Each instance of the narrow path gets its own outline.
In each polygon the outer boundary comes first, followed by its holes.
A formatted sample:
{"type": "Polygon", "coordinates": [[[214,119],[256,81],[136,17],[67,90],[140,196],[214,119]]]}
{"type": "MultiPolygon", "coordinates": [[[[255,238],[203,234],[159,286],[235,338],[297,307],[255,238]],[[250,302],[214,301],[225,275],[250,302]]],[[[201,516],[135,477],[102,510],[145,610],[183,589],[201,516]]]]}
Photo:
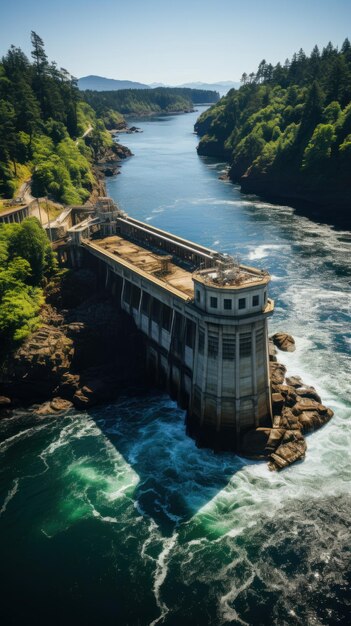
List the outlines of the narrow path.
{"type": "MultiPolygon", "coordinates": [[[[30,178],[21,185],[17,193],[17,197],[23,199],[23,203],[27,205],[37,200],[31,193],[31,185],[32,179],[30,178]]],[[[50,219],[47,212],[43,206],[39,207],[37,202],[32,205],[30,212],[31,216],[37,217],[43,227],[48,223],[50,219]]],[[[93,129],[93,127],[90,123],[88,127],[85,131],[76,141],[75,144],[78,145],[79,139],[84,139],[93,129]]],[[[45,200],[45,197],[39,198],[39,202],[45,200]]]]}

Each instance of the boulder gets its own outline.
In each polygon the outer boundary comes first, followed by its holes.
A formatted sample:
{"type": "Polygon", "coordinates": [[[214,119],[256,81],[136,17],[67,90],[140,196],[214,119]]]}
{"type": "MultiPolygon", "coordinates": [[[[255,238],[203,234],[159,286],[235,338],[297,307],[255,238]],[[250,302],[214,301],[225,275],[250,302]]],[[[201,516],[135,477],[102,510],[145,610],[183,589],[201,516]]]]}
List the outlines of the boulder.
{"type": "Polygon", "coordinates": [[[286,383],[287,385],[295,388],[304,387],[304,384],[300,376],[293,376],[291,377],[287,377],[286,379],[286,383]]]}
{"type": "Polygon", "coordinates": [[[272,407],[273,415],[275,415],[280,414],[285,402],[283,395],[280,393],[272,393],[272,407]]]}
{"type": "Polygon", "coordinates": [[[5,396],[1,396],[0,394],[0,409],[4,408],[8,408],[11,404],[11,399],[5,396]]]}
{"type": "Polygon", "coordinates": [[[286,333],[281,332],[277,332],[270,338],[275,346],[279,349],[286,352],[291,352],[295,351],[295,342],[294,338],[290,335],[286,333]]]}
{"type": "Polygon", "coordinates": [[[0,395],[0,419],[5,418],[11,417],[12,415],[12,411],[11,407],[12,403],[11,399],[5,396],[0,395]]]}
{"type": "Polygon", "coordinates": [[[323,413],[326,408],[318,402],[314,400],[307,398],[300,398],[297,403],[293,406],[292,411],[296,416],[300,415],[304,411],[312,411],[316,410],[323,413]]]}
{"type": "Polygon", "coordinates": [[[290,408],[286,407],[282,410],[279,421],[276,421],[278,429],[291,430],[297,430],[301,428],[298,416],[294,414],[290,408]]]}
{"type": "Polygon", "coordinates": [[[270,339],[269,342],[268,346],[269,356],[269,360],[275,362],[277,361],[276,355],[277,353],[277,351],[272,341],[270,339]]]}
{"type": "Polygon", "coordinates": [[[273,385],[279,385],[283,383],[286,372],[286,368],[283,364],[272,362],[270,362],[270,378],[273,385]]]}
{"type": "Polygon", "coordinates": [[[326,424],[330,420],[333,415],[333,411],[328,408],[326,412],[321,413],[317,410],[311,411],[304,411],[300,414],[298,418],[301,426],[302,432],[307,433],[312,432],[320,428],[326,424]]]}
{"type": "Polygon", "coordinates": [[[3,382],[3,388],[7,390],[9,394],[15,394],[22,400],[29,403],[42,401],[52,396],[60,382],[62,374],[70,368],[73,356],[73,342],[65,334],[62,329],[47,325],[43,325],[42,327],[30,335],[12,357],[6,373],[6,378],[3,382]]]}
{"type": "Polygon", "coordinates": [[[284,402],[285,406],[292,407],[296,404],[299,398],[299,397],[295,388],[287,385],[279,385],[279,390],[281,394],[284,398],[284,402]]]}
{"type": "Polygon", "coordinates": [[[65,399],[59,397],[55,397],[50,401],[44,403],[40,405],[36,408],[34,412],[36,415],[44,417],[44,416],[53,415],[60,413],[65,412],[69,410],[73,407],[73,404],[69,401],[65,399]]]}
{"type": "Polygon", "coordinates": [[[267,428],[258,428],[249,431],[243,435],[241,442],[239,454],[252,459],[258,459],[258,460],[266,458],[267,454],[265,450],[266,450],[267,443],[270,435],[271,429],[267,428]]]}
{"type": "Polygon", "coordinates": [[[319,403],[321,403],[321,398],[317,392],[316,391],[314,387],[310,386],[306,386],[302,387],[298,387],[298,395],[303,398],[308,398],[314,400],[319,403]]]}
{"type": "Polygon", "coordinates": [[[303,459],[307,448],[305,440],[303,436],[299,430],[294,430],[292,431],[284,431],[284,434],[280,441],[280,445],[276,449],[270,456],[269,468],[272,470],[280,470],[285,468],[295,462],[303,459]]]}

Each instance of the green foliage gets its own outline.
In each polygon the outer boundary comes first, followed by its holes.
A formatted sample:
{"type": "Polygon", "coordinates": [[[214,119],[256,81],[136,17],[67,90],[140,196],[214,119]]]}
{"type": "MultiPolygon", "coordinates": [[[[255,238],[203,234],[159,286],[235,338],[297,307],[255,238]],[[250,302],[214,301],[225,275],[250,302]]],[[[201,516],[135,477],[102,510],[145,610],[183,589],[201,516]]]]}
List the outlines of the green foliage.
{"type": "Polygon", "coordinates": [[[122,114],[141,114],[181,112],[191,110],[193,105],[197,103],[211,103],[219,99],[218,93],[204,90],[197,90],[185,88],[157,88],[155,89],[133,89],[113,91],[91,91],[89,90],[82,92],[85,99],[97,113],[104,118],[107,116],[107,125],[110,110],[116,111],[122,114]]]}
{"type": "Polygon", "coordinates": [[[222,99],[202,114],[196,122],[195,129],[201,138],[198,148],[199,154],[218,155],[229,159],[231,163],[230,173],[233,180],[239,180],[245,175],[246,180],[253,178],[258,181],[268,178],[271,182],[286,180],[298,185],[300,190],[307,188],[319,192],[334,185],[347,192],[351,192],[351,145],[351,47],[347,39],[339,52],[330,43],[320,52],[316,45],[309,57],[301,50],[283,65],[272,66],[263,59],[256,73],[244,74],[240,90],[232,90],[222,99]]]}
{"type": "Polygon", "coordinates": [[[332,124],[319,124],[316,128],[304,152],[302,164],[302,168],[306,170],[319,170],[325,166],[330,158],[331,154],[332,145],[336,138],[332,124]]]}
{"type": "Polygon", "coordinates": [[[31,268],[32,280],[33,284],[38,284],[43,277],[45,273],[51,273],[54,268],[47,265],[47,260],[46,253],[47,249],[50,245],[45,232],[36,218],[27,218],[21,224],[17,224],[10,234],[8,240],[8,252],[10,260],[19,255],[28,262],[31,268]]]}
{"type": "Polygon", "coordinates": [[[37,317],[44,300],[41,289],[36,288],[26,287],[19,288],[7,291],[0,302],[0,335],[10,338],[13,342],[21,341],[33,331],[39,324],[41,318],[37,317]]]}
{"type": "Polygon", "coordinates": [[[44,278],[53,276],[57,270],[57,261],[46,235],[39,222],[36,218],[28,218],[20,224],[0,224],[0,340],[3,345],[19,341],[26,337],[39,323],[39,311],[44,301],[43,292],[40,286],[44,278]]]}
{"type": "Polygon", "coordinates": [[[104,124],[107,129],[115,129],[122,128],[126,125],[125,120],[122,114],[117,111],[110,109],[106,109],[102,115],[102,120],[104,124]]]}
{"type": "Polygon", "coordinates": [[[101,143],[101,151],[105,150],[112,141],[102,121],[98,121],[95,113],[89,105],[82,100],[74,78],[65,70],[48,61],[42,39],[32,31],[31,39],[33,48],[32,53],[33,63],[30,62],[21,50],[12,46],[0,63],[0,195],[4,197],[12,197],[17,187],[18,164],[27,164],[33,172],[33,193],[37,196],[50,196],[54,199],[66,203],[82,204],[87,200],[91,192],[94,181],[92,162],[95,152],[94,148],[88,148],[83,139],[76,139],[91,127],[95,128],[95,141],[101,143]]]}

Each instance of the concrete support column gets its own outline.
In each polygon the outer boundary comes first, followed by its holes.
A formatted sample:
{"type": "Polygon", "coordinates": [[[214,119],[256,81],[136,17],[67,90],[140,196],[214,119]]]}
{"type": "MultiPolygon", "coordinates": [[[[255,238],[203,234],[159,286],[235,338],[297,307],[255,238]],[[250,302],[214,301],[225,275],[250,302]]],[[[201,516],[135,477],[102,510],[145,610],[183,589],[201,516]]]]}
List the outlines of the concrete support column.
{"type": "Polygon", "coordinates": [[[219,432],[221,424],[222,406],[222,381],[223,359],[223,349],[222,345],[223,343],[222,339],[223,335],[223,330],[222,326],[218,326],[218,362],[217,366],[218,370],[217,377],[217,421],[216,428],[219,432]]]}
{"type": "Polygon", "coordinates": [[[198,346],[199,326],[198,321],[196,321],[195,330],[195,341],[194,345],[193,354],[192,373],[193,371],[190,398],[189,410],[191,414],[193,413],[194,389],[194,385],[197,384],[198,359],[198,346]]]}
{"type": "Polygon", "coordinates": [[[271,420],[273,419],[272,409],[271,392],[270,380],[269,359],[269,352],[268,347],[269,343],[268,334],[268,321],[269,320],[265,319],[264,324],[264,340],[266,348],[266,360],[265,358],[266,376],[267,383],[266,390],[266,395],[268,411],[270,416],[271,420]]]}
{"type": "Polygon", "coordinates": [[[122,310],[123,308],[123,300],[125,285],[126,280],[123,276],[122,281],[122,286],[120,299],[120,303],[122,310]]]}
{"type": "Polygon", "coordinates": [[[252,385],[252,389],[254,409],[255,426],[259,425],[258,407],[257,386],[257,381],[256,358],[256,329],[253,325],[251,332],[251,365],[252,385]]]}
{"type": "Polygon", "coordinates": [[[203,377],[201,391],[201,426],[204,422],[205,400],[205,394],[207,378],[208,358],[208,326],[206,323],[205,328],[204,346],[203,367],[203,377]]]}
{"type": "Polygon", "coordinates": [[[236,330],[235,335],[235,349],[236,353],[235,360],[235,396],[236,418],[236,428],[238,438],[240,433],[240,334],[238,330],[236,330]]]}

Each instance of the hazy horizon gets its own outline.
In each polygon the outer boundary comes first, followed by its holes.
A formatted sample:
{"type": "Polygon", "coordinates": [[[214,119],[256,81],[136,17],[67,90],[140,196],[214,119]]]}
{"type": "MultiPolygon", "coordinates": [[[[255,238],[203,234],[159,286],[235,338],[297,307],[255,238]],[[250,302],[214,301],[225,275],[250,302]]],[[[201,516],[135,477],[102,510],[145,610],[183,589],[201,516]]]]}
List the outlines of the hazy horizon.
{"type": "Polygon", "coordinates": [[[1,21],[0,27],[1,56],[6,53],[11,44],[21,48],[30,57],[30,31],[34,30],[44,40],[47,57],[77,77],[96,75],[115,79],[136,81],[147,84],[158,82],[175,85],[190,82],[216,83],[222,81],[239,81],[243,72],[255,71],[262,58],[273,64],[285,61],[302,47],[308,55],[316,43],[321,48],[330,41],[338,48],[349,34],[351,19],[351,4],[349,0],[312,0],[307,4],[305,0],[268,0],[264,3],[257,0],[252,0],[244,6],[238,0],[223,0],[215,10],[209,0],[179,0],[175,9],[160,0],[136,1],[127,6],[119,0],[101,0],[98,9],[92,0],[62,1],[58,4],[52,0],[16,0],[10,4],[1,0],[1,21]]]}

